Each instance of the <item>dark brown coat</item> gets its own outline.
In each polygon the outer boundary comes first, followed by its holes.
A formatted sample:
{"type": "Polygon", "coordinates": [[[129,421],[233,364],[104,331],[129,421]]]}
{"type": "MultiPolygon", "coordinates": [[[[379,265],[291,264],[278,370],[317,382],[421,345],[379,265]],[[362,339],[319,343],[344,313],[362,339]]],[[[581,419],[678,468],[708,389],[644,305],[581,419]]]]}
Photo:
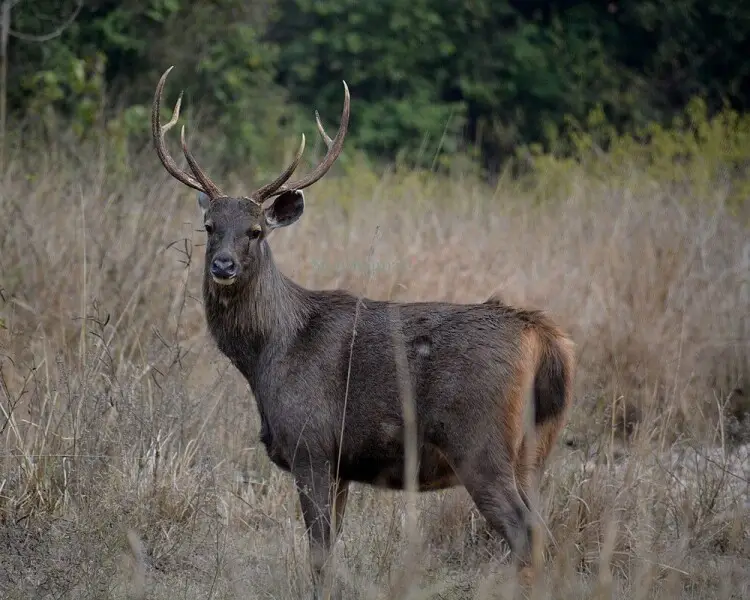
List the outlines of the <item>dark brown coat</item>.
{"type": "Polygon", "coordinates": [[[207,236],[203,291],[208,328],[219,349],[245,377],[255,397],[261,421],[260,437],[273,463],[294,476],[310,537],[313,574],[318,581],[330,547],[341,526],[350,481],[391,489],[405,489],[405,443],[414,443],[418,459],[417,488],[423,491],[464,485],[489,523],[505,536],[516,559],[527,565],[530,555],[531,533],[530,491],[541,475],[546,461],[570,408],[574,363],[573,344],[543,313],[511,307],[496,298],[470,305],[435,302],[399,303],[360,298],[343,290],[313,291],[299,286],[277,270],[267,238],[271,230],[294,223],[304,212],[303,188],[322,175],[340,152],[348,118],[348,89],[341,129],[333,141],[319,128],[330,150],[320,167],[301,182],[285,183],[293,169],[247,198],[226,197],[203,172],[182,143],[194,176],[178,170],[163,148],[163,133],[176,122],[180,102],[170,123],[162,127],[158,120],[159,100],[167,71],[158,85],[154,111],[154,135],[158,153],[172,175],[199,190],[207,236]],[[416,437],[408,441],[403,399],[413,402],[416,437]],[[399,356],[405,356],[403,379],[399,377],[399,356]],[[277,196],[270,206],[262,207],[267,195],[277,196]],[[329,524],[335,514],[333,534],[329,524]]]}

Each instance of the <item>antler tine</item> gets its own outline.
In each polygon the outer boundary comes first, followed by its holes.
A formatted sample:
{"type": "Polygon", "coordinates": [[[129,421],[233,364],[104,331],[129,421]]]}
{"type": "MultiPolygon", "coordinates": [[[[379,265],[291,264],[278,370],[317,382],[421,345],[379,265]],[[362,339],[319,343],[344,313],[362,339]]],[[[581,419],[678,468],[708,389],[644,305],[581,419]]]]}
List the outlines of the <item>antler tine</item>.
{"type": "Polygon", "coordinates": [[[170,121],[162,126],[160,122],[160,106],[164,87],[167,76],[174,67],[170,66],[163,74],[158,82],[152,107],[152,136],[157,154],[166,170],[176,179],[182,183],[199,191],[207,192],[198,180],[184,170],[180,169],[165,147],[165,134],[178,122],[183,93],[181,92],[173,111],[173,115],[170,121]]]}
{"type": "MultiPolygon", "coordinates": [[[[339,156],[343,148],[344,139],[347,133],[350,110],[350,95],[348,87],[345,81],[342,81],[345,93],[344,104],[340,121],[339,129],[330,146],[326,140],[328,151],[322,162],[311,173],[299,180],[285,185],[276,192],[281,193],[286,191],[303,189],[310,186],[324,176],[339,156]]],[[[324,140],[329,136],[325,135],[324,140]]]]}
{"type": "Polygon", "coordinates": [[[194,176],[179,168],[174,160],[166,149],[164,135],[178,122],[183,93],[181,92],[175,106],[171,120],[162,127],[160,123],[160,107],[163,90],[167,76],[174,67],[170,66],[164,73],[157,84],[152,111],[152,133],[157,154],[168,172],[179,181],[197,190],[204,192],[212,199],[224,195],[200,167],[186,146],[183,125],[181,136],[183,151],[194,176]]]}
{"type": "Polygon", "coordinates": [[[337,159],[341,152],[347,131],[350,112],[350,95],[348,87],[345,81],[343,81],[345,93],[344,105],[338,132],[332,141],[322,128],[318,117],[318,129],[322,136],[328,148],[328,152],[322,161],[311,173],[299,180],[282,185],[266,196],[277,195],[288,191],[304,189],[316,182],[325,175],[337,159]]]}
{"type": "Polygon", "coordinates": [[[305,135],[302,134],[301,142],[297,152],[293,160],[287,168],[273,181],[261,187],[250,195],[250,199],[259,204],[260,204],[266,199],[272,196],[291,176],[298,166],[305,148],[305,135]]]}
{"type": "Polygon", "coordinates": [[[315,110],[316,123],[318,130],[326,145],[329,150],[333,144],[333,140],[328,136],[323,127],[320,119],[319,112],[315,110]]]}
{"type": "Polygon", "coordinates": [[[183,125],[181,129],[181,143],[184,155],[191,169],[204,188],[205,193],[213,200],[218,197],[223,196],[223,192],[217,187],[199,165],[187,146],[185,138],[185,126],[183,125]]]}

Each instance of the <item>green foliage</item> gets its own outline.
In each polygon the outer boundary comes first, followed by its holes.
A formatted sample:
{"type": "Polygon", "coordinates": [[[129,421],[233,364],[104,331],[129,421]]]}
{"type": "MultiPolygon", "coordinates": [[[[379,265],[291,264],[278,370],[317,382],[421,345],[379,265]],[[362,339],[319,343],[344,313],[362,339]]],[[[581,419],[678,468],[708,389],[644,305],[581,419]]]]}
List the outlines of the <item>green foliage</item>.
{"type": "Polygon", "coordinates": [[[735,207],[750,206],[750,174],[746,171],[750,161],[750,116],[727,107],[715,115],[710,115],[705,99],[692,98],[684,111],[676,115],[669,126],[652,123],[639,128],[633,133],[620,133],[606,119],[601,109],[592,110],[583,124],[569,118],[566,129],[562,133],[566,146],[573,149],[567,154],[544,153],[539,147],[528,149],[529,161],[533,169],[533,179],[546,181],[543,193],[568,192],[576,179],[570,175],[578,170],[588,177],[599,178],[602,182],[628,181],[632,189],[634,172],[645,174],[647,179],[644,183],[649,186],[649,180],[678,185],[688,185],[705,202],[715,191],[726,192],[728,202],[735,207]]]}
{"type": "Polygon", "coordinates": [[[750,75],[745,48],[750,47],[750,5],[729,0],[677,0],[667,5],[647,0],[626,3],[492,0],[383,0],[367,3],[356,0],[215,0],[197,4],[182,0],[137,0],[87,2],[72,24],[59,35],[41,41],[26,38],[49,34],[73,12],[78,0],[24,0],[13,9],[11,27],[22,35],[9,38],[8,98],[12,116],[51,131],[69,120],[77,137],[90,139],[98,127],[118,139],[122,148],[148,143],[148,114],[156,81],[168,66],[176,65],[165,94],[168,111],[182,87],[185,91],[184,114],[196,153],[220,167],[247,166],[265,173],[277,170],[301,131],[315,141],[314,108],[334,131],[341,111],[343,79],[349,84],[353,103],[346,154],[359,147],[373,156],[424,169],[451,168],[481,157],[482,166],[497,169],[520,152],[577,157],[585,146],[607,148],[614,138],[650,139],[686,109],[692,98],[703,98],[707,122],[724,107],[740,113],[750,107],[750,75]]]}
{"type": "Polygon", "coordinates": [[[283,0],[268,34],[280,46],[279,78],[303,103],[333,107],[339,100],[338,80],[346,78],[354,90],[358,110],[353,115],[353,134],[370,152],[393,157],[399,150],[421,155],[425,138],[443,140],[442,153],[462,152],[464,139],[478,144],[487,165],[496,167],[520,145],[538,144],[547,151],[574,152],[560,132],[570,119],[582,121],[597,108],[618,131],[633,131],[655,121],[664,124],[696,94],[706,97],[712,110],[719,107],[724,99],[747,106],[750,95],[743,45],[750,45],[750,8],[727,0],[709,3],[681,0],[665,8],[652,1],[621,3],[522,2],[486,0],[418,0],[405,4],[396,0],[364,3],[353,0],[283,0]],[[719,68],[718,57],[732,65],[727,75],[719,68]],[[711,32],[727,30],[727,38],[719,42],[711,32]]]}
{"type": "MultiPolygon", "coordinates": [[[[210,136],[209,143],[230,164],[278,160],[277,142],[283,120],[290,116],[282,89],[274,83],[276,48],[262,39],[262,1],[248,8],[239,0],[222,0],[198,5],[180,0],[150,0],[142,3],[133,0],[115,4],[104,2],[85,7],[74,23],[57,38],[42,43],[12,38],[11,107],[30,122],[50,130],[61,127],[62,120],[71,122],[75,134],[83,137],[97,130],[95,125],[121,140],[123,148],[134,140],[146,145],[150,132],[150,108],[157,79],[170,64],[177,65],[165,91],[165,111],[170,111],[180,89],[185,89],[184,115],[196,139],[193,144],[200,148],[200,140],[210,136]],[[208,122],[198,130],[195,119],[208,122]]],[[[42,21],[53,21],[60,12],[50,0],[32,6],[22,2],[13,12],[13,27],[18,30],[38,33],[42,21]]]]}
{"type": "Polygon", "coordinates": [[[627,99],[618,94],[615,68],[602,43],[601,34],[597,29],[594,10],[585,5],[571,8],[562,16],[557,14],[524,16],[520,10],[499,11],[487,2],[482,13],[476,11],[476,4],[465,3],[470,16],[465,19],[467,26],[461,30],[465,38],[456,71],[463,97],[469,102],[476,119],[474,124],[475,136],[487,158],[508,156],[518,144],[537,141],[552,148],[566,114],[582,118],[590,108],[591,99],[595,98],[607,107],[608,112],[615,114],[628,110],[627,99]]]}
{"type": "Polygon", "coordinates": [[[74,133],[80,138],[85,137],[98,121],[105,103],[105,83],[104,78],[105,56],[99,53],[88,59],[77,58],[68,55],[53,68],[38,71],[25,76],[21,82],[21,88],[30,95],[26,108],[26,116],[39,119],[49,131],[54,131],[60,127],[58,116],[65,113],[71,119],[74,133]]]}
{"type": "Polygon", "coordinates": [[[438,3],[421,0],[404,5],[396,0],[365,4],[351,0],[286,0],[268,35],[282,47],[278,76],[305,102],[333,103],[337,97],[338,80],[345,77],[356,91],[358,109],[353,118],[355,135],[365,148],[379,154],[393,155],[398,151],[423,152],[424,138],[441,141],[441,152],[449,154],[463,150],[460,141],[465,132],[478,143],[486,155],[500,155],[527,139],[549,142],[567,112],[581,117],[589,107],[586,99],[596,95],[621,113],[628,102],[616,93],[617,79],[596,27],[591,8],[571,9],[564,18],[527,16],[507,2],[446,0],[438,3]]]}
{"type": "Polygon", "coordinates": [[[442,91],[449,83],[450,72],[444,67],[458,51],[444,23],[440,5],[426,0],[415,0],[406,4],[392,0],[364,4],[353,0],[286,0],[281,6],[268,37],[280,46],[279,77],[303,103],[320,107],[330,114],[340,113],[342,97],[341,80],[346,80],[352,91],[351,137],[364,148],[377,154],[393,156],[400,152],[405,160],[433,159],[435,152],[453,153],[458,150],[461,130],[465,117],[465,103],[441,98],[442,91]]]}

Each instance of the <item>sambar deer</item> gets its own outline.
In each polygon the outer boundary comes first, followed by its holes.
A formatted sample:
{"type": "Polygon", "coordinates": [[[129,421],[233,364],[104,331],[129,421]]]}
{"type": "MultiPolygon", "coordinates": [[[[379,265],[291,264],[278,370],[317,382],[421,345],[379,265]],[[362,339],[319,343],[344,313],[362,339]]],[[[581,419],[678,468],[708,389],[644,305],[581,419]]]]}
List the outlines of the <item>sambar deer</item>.
{"type": "Polygon", "coordinates": [[[271,230],[292,225],[302,216],[305,205],[303,190],[323,177],[341,153],[350,113],[350,93],[344,81],[344,105],[338,132],[331,140],[315,115],[318,129],[329,150],[323,159],[305,178],[289,181],[303,154],[305,136],[291,164],[275,179],[245,197],[227,196],[204,172],[186,145],[184,125],[180,142],[191,173],[179,168],[165,147],[164,135],[178,120],[182,94],[178,98],[170,122],[160,125],[160,99],[170,67],[157,84],[152,110],[152,132],[156,151],[167,172],[184,184],[197,190],[207,236],[203,282],[203,301],[208,330],[219,349],[245,377],[256,400],[261,422],[260,437],[272,462],[294,477],[308,534],[311,568],[316,594],[320,593],[326,559],[341,529],[350,481],[393,489],[405,489],[406,443],[416,444],[416,485],[419,492],[463,485],[486,520],[506,539],[522,570],[530,564],[532,530],[529,491],[536,485],[571,406],[575,348],[569,338],[542,312],[512,307],[493,297],[483,303],[395,302],[366,299],[342,290],[308,290],[288,278],[276,267],[267,238],[271,230]],[[415,440],[404,439],[409,425],[404,418],[398,356],[405,356],[407,391],[412,396],[415,440]],[[401,350],[392,341],[396,329],[402,341],[401,350]]]}

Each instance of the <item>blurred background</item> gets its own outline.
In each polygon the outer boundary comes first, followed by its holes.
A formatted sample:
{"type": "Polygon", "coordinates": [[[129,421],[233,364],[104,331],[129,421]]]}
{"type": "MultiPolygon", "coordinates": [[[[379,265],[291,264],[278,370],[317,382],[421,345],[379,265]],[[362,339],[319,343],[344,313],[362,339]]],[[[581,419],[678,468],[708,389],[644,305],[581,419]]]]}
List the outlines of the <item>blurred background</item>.
{"type": "Polygon", "coordinates": [[[301,130],[312,131],[312,109],[318,109],[335,128],[343,97],[341,79],[349,83],[354,101],[347,147],[360,149],[374,159],[401,160],[420,165],[447,164],[461,153],[495,172],[514,159],[525,165],[537,152],[573,153],[583,129],[605,150],[617,133],[645,137],[654,125],[669,126],[678,118],[707,118],[724,109],[747,110],[750,105],[750,68],[747,57],[750,5],[727,0],[658,2],[454,0],[415,1],[300,0],[208,1],[154,0],[114,2],[91,0],[8,0],[10,29],[6,45],[8,121],[35,135],[55,135],[66,125],[83,138],[103,126],[113,135],[146,144],[150,104],[156,80],[169,65],[177,66],[169,84],[186,90],[185,115],[200,120],[200,134],[210,140],[222,163],[278,163],[277,146],[301,130]]]}
{"type": "MultiPolygon", "coordinates": [[[[614,1],[358,0],[0,0],[0,597],[4,599],[171,598],[297,599],[310,593],[306,538],[292,481],[271,464],[258,440],[259,424],[252,392],[206,334],[201,291],[205,235],[195,192],[170,178],[157,158],[150,135],[150,110],[158,78],[172,64],[162,108],[165,123],[181,90],[188,143],[211,177],[228,193],[245,195],[284,169],[305,133],[308,142],[298,176],[310,170],[326,150],[315,128],[315,109],[331,137],[339,125],[345,79],[351,91],[351,119],[343,153],[327,176],[306,191],[305,215],[293,226],[274,232],[269,242],[280,271],[308,288],[344,288],[373,299],[481,302],[494,293],[509,302],[546,310],[575,339],[578,363],[573,411],[543,480],[539,508],[549,546],[538,598],[750,598],[750,3],[733,0],[614,1]]],[[[463,489],[420,495],[415,523],[405,495],[353,486],[334,565],[347,599],[484,599],[514,597],[503,543],[486,525],[463,489]]],[[[177,127],[166,138],[173,155],[184,167],[177,127]]]]}

